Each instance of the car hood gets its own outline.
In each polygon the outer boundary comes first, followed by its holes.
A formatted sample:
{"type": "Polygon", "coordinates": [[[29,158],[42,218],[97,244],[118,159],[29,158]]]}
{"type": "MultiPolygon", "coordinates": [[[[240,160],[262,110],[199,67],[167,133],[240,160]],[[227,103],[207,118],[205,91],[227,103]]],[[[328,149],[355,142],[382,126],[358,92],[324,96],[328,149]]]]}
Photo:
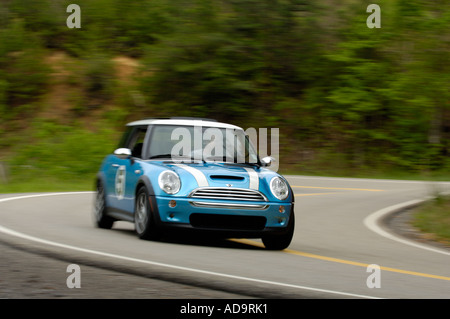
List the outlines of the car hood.
{"type": "MultiPolygon", "coordinates": [[[[195,189],[201,187],[221,187],[250,189],[261,192],[270,200],[279,201],[273,195],[270,189],[270,182],[273,177],[283,177],[277,173],[266,168],[251,165],[241,164],[210,162],[190,162],[178,163],[171,161],[146,161],[147,165],[146,174],[151,180],[153,185],[158,185],[158,177],[163,170],[171,170],[175,172],[179,175],[181,182],[181,190],[174,196],[181,197],[188,196],[195,189]]],[[[156,194],[165,195],[157,186],[155,189],[156,194]]],[[[284,201],[293,201],[292,190],[291,195],[284,201]]]]}
{"type": "Polygon", "coordinates": [[[167,164],[180,175],[186,175],[185,172],[187,172],[195,178],[200,187],[209,186],[216,187],[225,186],[230,187],[229,185],[236,187],[255,188],[255,184],[251,187],[250,182],[257,183],[254,179],[258,178],[258,169],[249,165],[245,165],[221,163],[184,163],[180,164],[167,164]]]}
{"type": "Polygon", "coordinates": [[[278,175],[278,174],[267,169],[252,165],[228,163],[208,162],[193,162],[177,163],[170,161],[165,162],[161,162],[158,164],[176,172],[180,177],[183,183],[185,181],[196,187],[229,187],[248,188],[258,190],[262,187],[265,180],[278,175]]]}

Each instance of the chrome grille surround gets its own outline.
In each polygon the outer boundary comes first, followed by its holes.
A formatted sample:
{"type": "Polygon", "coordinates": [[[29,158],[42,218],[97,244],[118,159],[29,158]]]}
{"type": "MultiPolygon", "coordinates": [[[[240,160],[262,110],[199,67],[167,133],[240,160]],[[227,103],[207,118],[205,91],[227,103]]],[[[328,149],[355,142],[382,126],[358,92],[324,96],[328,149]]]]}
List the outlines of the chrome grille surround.
{"type": "Polygon", "coordinates": [[[194,190],[189,194],[189,197],[194,198],[206,199],[223,200],[248,201],[268,201],[267,197],[259,191],[255,190],[242,188],[222,187],[202,187],[194,190]]]}

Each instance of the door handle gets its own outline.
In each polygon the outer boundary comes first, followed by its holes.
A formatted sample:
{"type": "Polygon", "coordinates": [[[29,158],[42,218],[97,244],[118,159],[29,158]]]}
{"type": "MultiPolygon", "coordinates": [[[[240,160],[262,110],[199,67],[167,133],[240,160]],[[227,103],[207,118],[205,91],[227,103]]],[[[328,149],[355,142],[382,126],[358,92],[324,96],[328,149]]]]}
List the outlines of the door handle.
{"type": "Polygon", "coordinates": [[[117,164],[112,164],[112,167],[119,167],[121,165],[117,164]]]}

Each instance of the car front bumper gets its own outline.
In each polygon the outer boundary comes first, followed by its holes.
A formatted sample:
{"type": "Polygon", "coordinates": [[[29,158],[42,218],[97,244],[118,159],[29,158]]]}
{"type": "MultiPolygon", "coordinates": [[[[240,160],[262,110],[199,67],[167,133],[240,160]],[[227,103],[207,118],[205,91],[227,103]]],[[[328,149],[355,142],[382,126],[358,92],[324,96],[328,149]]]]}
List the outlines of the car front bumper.
{"type": "Polygon", "coordinates": [[[293,212],[293,203],[287,202],[261,202],[213,200],[204,199],[182,198],[163,196],[152,196],[151,201],[153,210],[156,214],[156,221],[164,228],[179,228],[206,231],[219,234],[228,234],[234,236],[240,235],[249,237],[253,236],[257,237],[263,234],[271,233],[276,234],[281,234],[286,232],[290,217],[293,212]]]}

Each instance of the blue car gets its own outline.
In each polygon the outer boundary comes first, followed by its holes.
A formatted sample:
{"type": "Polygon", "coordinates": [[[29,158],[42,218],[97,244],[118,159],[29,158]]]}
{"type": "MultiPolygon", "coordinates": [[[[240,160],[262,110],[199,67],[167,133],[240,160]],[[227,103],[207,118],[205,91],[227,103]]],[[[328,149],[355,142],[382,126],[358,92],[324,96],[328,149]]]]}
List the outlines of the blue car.
{"type": "Polygon", "coordinates": [[[225,237],[261,238],[267,249],[280,250],[287,248],[293,236],[295,224],[294,215],[294,196],[291,188],[285,178],[268,168],[274,158],[268,157],[260,159],[248,136],[242,128],[233,125],[205,119],[187,118],[169,118],[167,119],[146,119],[133,122],[128,124],[118,147],[112,154],[106,156],[96,177],[96,194],[94,214],[96,226],[100,228],[111,229],[115,221],[121,220],[134,223],[137,235],[143,239],[158,240],[167,230],[192,230],[225,237]]]}

